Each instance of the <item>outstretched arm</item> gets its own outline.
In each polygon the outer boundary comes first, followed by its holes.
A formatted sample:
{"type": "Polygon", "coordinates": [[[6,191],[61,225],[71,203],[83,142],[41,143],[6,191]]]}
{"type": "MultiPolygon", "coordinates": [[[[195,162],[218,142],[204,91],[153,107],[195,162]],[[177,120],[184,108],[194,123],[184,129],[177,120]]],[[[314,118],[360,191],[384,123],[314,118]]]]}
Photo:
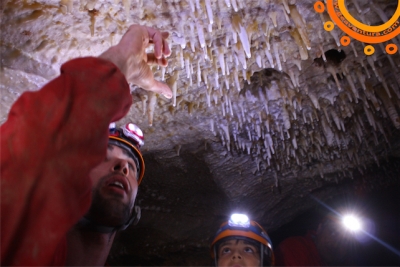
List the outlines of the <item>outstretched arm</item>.
{"type": "Polygon", "coordinates": [[[150,28],[139,26],[131,26],[119,44],[109,49],[98,58],[89,57],[72,60],[62,66],[60,76],[50,82],[37,92],[26,92],[15,102],[10,111],[8,119],[0,128],[1,168],[0,172],[1,192],[1,265],[38,265],[47,266],[52,264],[57,245],[62,241],[70,227],[76,223],[86,212],[89,207],[91,199],[91,185],[88,176],[91,169],[104,159],[108,140],[108,123],[121,119],[129,111],[132,101],[127,80],[145,88],[168,95],[170,89],[155,80],[147,63],[166,65],[164,56],[169,54],[169,48],[162,33],[150,28]],[[151,43],[155,45],[155,55],[144,55],[145,48],[151,43]]]}

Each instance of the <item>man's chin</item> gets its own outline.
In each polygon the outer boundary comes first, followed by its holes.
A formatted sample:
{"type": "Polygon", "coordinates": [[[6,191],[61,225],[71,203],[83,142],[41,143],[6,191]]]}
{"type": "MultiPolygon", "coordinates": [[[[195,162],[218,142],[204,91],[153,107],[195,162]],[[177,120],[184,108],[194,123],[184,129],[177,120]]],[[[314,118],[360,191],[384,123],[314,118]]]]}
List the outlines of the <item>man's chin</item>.
{"type": "Polygon", "coordinates": [[[108,198],[97,198],[93,199],[92,204],[87,214],[87,218],[91,220],[97,224],[102,225],[108,227],[118,227],[125,224],[129,220],[131,212],[130,205],[122,203],[121,199],[117,197],[108,196],[108,198]]]}

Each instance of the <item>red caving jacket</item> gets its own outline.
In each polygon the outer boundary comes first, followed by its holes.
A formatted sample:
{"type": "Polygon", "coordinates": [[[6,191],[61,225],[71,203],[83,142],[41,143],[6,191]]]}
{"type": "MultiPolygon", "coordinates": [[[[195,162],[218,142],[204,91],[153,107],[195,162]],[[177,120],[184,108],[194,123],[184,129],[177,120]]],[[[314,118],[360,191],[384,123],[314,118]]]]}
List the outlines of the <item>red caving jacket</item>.
{"type": "Polygon", "coordinates": [[[69,61],[61,67],[61,74],[38,91],[23,93],[10,109],[8,120],[0,127],[1,171],[1,265],[39,265],[43,266],[54,265],[65,265],[66,233],[87,211],[91,202],[91,184],[88,173],[105,158],[108,139],[109,122],[120,120],[129,111],[132,101],[128,84],[124,76],[116,66],[110,62],[99,58],[88,57],[69,61]]]}
{"type": "Polygon", "coordinates": [[[290,237],[282,241],[274,252],[275,258],[275,265],[278,266],[325,266],[317,250],[317,248],[312,238],[312,232],[308,232],[306,236],[300,236],[290,237]]]}

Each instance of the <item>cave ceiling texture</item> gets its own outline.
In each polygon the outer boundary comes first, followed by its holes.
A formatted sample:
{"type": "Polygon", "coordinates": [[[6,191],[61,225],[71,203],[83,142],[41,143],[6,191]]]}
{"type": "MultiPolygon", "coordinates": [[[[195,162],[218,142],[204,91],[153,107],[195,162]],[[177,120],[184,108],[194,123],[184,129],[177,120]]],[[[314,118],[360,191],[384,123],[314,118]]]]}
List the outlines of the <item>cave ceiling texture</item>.
{"type": "MultiPolygon", "coordinates": [[[[61,64],[72,58],[98,55],[111,45],[115,45],[130,24],[137,23],[168,31],[172,54],[167,68],[153,68],[156,78],[166,82],[174,92],[172,100],[131,85],[134,102],[129,113],[118,125],[132,121],[141,127],[145,135],[144,155],[146,162],[146,172],[137,200],[142,209],[142,218],[138,225],[129,228],[118,239],[110,257],[111,262],[130,258],[130,263],[145,262],[167,265],[207,265],[209,261],[208,248],[210,240],[220,223],[234,210],[244,211],[270,231],[275,230],[298,215],[316,205],[310,194],[326,202],[337,195],[388,188],[399,185],[400,87],[400,53],[389,54],[385,50],[387,44],[400,44],[400,37],[396,36],[387,42],[371,44],[375,50],[372,55],[366,55],[365,44],[354,39],[346,46],[341,44],[341,37],[346,34],[336,26],[330,31],[324,30],[324,22],[331,21],[327,11],[317,14],[313,0],[152,0],[2,0],[1,5],[1,88],[0,119],[4,123],[11,105],[22,92],[39,88],[58,74],[61,64]]],[[[346,6],[352,16],[367,25],[381,25],[393,16],[397,8],[397,0],[347,0],[346,6]]]]}

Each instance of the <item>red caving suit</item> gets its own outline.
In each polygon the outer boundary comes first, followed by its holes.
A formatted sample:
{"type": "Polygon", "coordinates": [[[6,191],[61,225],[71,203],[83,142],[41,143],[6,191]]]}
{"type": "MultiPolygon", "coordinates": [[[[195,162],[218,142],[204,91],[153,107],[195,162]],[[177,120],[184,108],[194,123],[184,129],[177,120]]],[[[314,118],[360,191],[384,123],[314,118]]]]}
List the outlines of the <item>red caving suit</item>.
{"type": "Polygon", "coordinates": [[[323,266],[325,265],[319,254],[316,246],[312,238],[312,232],[308,232],[306,236],[300,236],[290,237],[282,241],[274,252],[276,262],[275,263],[276,266],[323,266]]]}
{"type": "Polygon", "coordinates": [[[87,212],[91,202],[91,184],[88,173],[105,158],[108,139],[109,122],[120,120],[129,111],[132,101],[128,84],[124,76],[114,64],[102,59],[89,57],[72,60],[62,65],[60,76],[50,82],[39,91],[23,93],[10,109],[8,120],[0,127],[1,171],[1,265],[45,265],[65,265],[66,232],[87,212]]]}

